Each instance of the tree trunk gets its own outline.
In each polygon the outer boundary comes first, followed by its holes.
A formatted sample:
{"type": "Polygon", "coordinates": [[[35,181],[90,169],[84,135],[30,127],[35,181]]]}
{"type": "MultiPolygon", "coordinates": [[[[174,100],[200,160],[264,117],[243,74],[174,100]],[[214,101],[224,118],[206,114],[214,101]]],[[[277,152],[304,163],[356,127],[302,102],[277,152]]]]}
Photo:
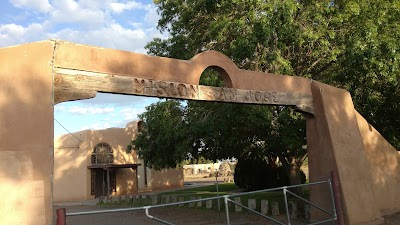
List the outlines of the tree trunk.
{"type": "MultiPolygon", "coordinates": [[[[289,175],[288,173],[289,177],[290,185],[297,185],[301,184],[301,179],[300,166],[302,165],[299,165],[298,160],[294,159],[293,158],[291,164],[290,162],[289,175]]],[[[303,194],[303,190],[302,187],[298,187],[296,188],[292,188],[289,190],[300,196],[304,195],[303,194]]]]}
{"type": "MultiPolygon", "coordinates": [[[[300,168],[302,164],[303,160],[296,157],[284,157],[281,153],[278,157],[282,163],[289,178],[290,185],[297,185],[301,184],[300,168]]],[[[298,188],[290,188],[289,191],[290,191],[296,194],[296,195],[303,196],[303,191],[301,187],[296,187],[298,188]]]]}

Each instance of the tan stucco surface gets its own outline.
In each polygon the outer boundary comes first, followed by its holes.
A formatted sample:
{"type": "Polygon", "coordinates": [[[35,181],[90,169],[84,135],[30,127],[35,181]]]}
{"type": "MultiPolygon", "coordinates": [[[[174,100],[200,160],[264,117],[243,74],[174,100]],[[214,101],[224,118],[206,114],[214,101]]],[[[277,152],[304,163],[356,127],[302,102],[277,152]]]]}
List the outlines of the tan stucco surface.
{"type": "Polygon", "coordinates": [[[215,51],[209,51],[195,56],[189,61],[167,58],[157,57],[110,49],[88,46],[67,42],[59,42],[55,56],[55,66],[61,68],[71,68],[86,71],[90,71],[137,77],[159,80],[190,84],[199,84],[200,77],[202,73],[206,68],[216,66],[222,69],[227,86],[242,89],[265,90],[280,92],[285,92],[290,91],[294,93],[311,93],[309,80],[305,78],[272,74],[238,69],[234,63],[227,56],[215,51]]]}
{"type": "Polygon", "coordinates": [[[74,136],[70,135],[66,135],[55,138],[54,143],[54,182],[54,189],[53,194],[55,202],[87,200],[90,193],[87,186],[88,180],[90,183],[90,174],[87,169],[88,161],[88,155],[90,154],[86,148],[87,144],[83,145],[80,141],[75,138],[76,137],[82,140],[85,140],[88,131],[74,132],[74,136]]]}
{"type": "Polygon", "coordinates": [[[147,172],[145,176],[144,171],[145,170],[143,160],[138,157],[135,151],[128,153],[125,150],[130,141],[135,138],[138,132],[138,120],[127,124],[125,128],[110,128],[102,130],[86,130],[56,137],[54,142],[55,146],[54,151],[54,202],[73,201],[79,201],[95,198],[91,193],[91,175],[90,171],[87,167],[91,165],[91,157],[93,150],[98,143],[106,143],[110,145],[113,151],[115,164],[141,164],[137,169],[137,171],[130,168],[121,168],[116,170],[116,191],[111,195],[131,195],[143,192],[179,187],[183,187],[183,174],[182,169],[169,169],[158,171],[146,168],[147,172]],[[145,179],[147,179],[147,186],[146,184],[145,179]]]}
{"type": "Polygon", "coordinates": [[[374,203],[380,210],[381,214],[384,215],[395,213],[400,211],[400,152],[395,149],[385,140],[383,136],[368,123],[360,114],[356,112],[357,121],[363,141],[364,148],[370,168],[370,180],[369,184],[373,191],[372,195],[374,196],[374,203]]]}
{"type": "MultiPolygon", "coordinates": [[[[200,76],[205,68],[214,67],[222,74],[228,87],[253,90],[284,92],[299,94],[312,94],[314,103],[315,116],[309,116],[307,123],[307,138],[309,153],[310,181],[328,180],[330,171],[337,171],[340,180],[344,215],[347,224],[354,225],[383,223],[382,215],[400,210],[399,194],[400,178],[398,171],[399,155],[355,110],[349,92],[303,78],[239,70],[226,56],[214,51],[205,52],[187,61],[149,56],[122,51],[81,45],[60,41],[46,41],[0,49],[0,194],[6,197],[0,198],[0,224],[50,224],[52,203],[51,193],[52,185],[53,146],[53,95],[63,91],[53,92],[52,71],[61,68],[65,69],[113,74],[129,77],[139,77],[164,81],[198,84],[200,76]]],[[[311,190],[311,199],[326,208],[332,208],[326,187],[318,187],[311,190]]],[[[70,90],[63,96],[62,101],[93,97],[93,90],[85,94],[85,90],[70,90]]],[[[107,137],[98,135],[86,144],[88,149],[94,147],[95,143],[103,139],[111,142],[116,140],[116,136],[111,135],[107,137]]],[[[69,153],[65,150],[60,150],[57,154],[68,158],[68,154],[76,154],[77,164],[85,162],[81,153],[69,153]]],[[[65,167],[62,174],[53,177],[69,176],[65,167]]],[[[119,93],[118,85],[112,87],[114,93],[119,93]]],[[[153,173],[147,173],[151,179],[159,175],[153,173]]],[[[319,213],[313,212],[314,218],[322,218],[319,213]]],[[[131,160],[122,155],[117,160],[131,160]]],[[[139,182],[144,173],[138,172],[139,182]]]]}
{"type": "Polygon", "coordinates": [[[159,190],[163,190],[171,188],[179,188],[184,186],[184,183],[183,168],[177,168],[175,169],[163,169],[159,171],[155,170],[152,170],[152,178],[150,183],[152,188],[152,190],[156,191],[159,190]]]}
{"type": "Polygon", "coordinates": [[[51,190],[53,159],[53,117],[52,94],[52,60],[54,43],[47,41],[0,49],[0,197],[0,224],[15,225],[50,225],[52,215],[52,195],[51,190]]]}
{"type": "MultiPolygon", "coordinates": [[[[54,202],[69,201],[75,201],[91,199],[95,197],[91,195],[90,184],[90,171],[87,167],[91,165],[91,157],[94,147],[100,143],[106,143],[110,145],[113,151],[115,164],[140,163],[138,159],[135,151],[129,154],[124,150],[137,133],[137,126],[130,124],[125,128],[112,128],[101,130],[87,130],[61,136],[55,139],[54,176],[54,202]]],[[[116,195],[130,194],[137,193],[137,188],[135,180],[136,173],[133,169],[127,168],[125,169],[118,169],[116,176],[117,182],[116,195]]]]}
{"type": "MultiPolygon", "coordinates": [[[[307,140],[309,152],[309,159],[310,181],[326,180],[330,177],[328,171],[337,171],[341,183],[342,199],[344,215],[347,224],[361,224],[365,223],[376,224],[383,222],[380,212],[379,206],[375,204],[376,199],[375,192],[371,184],[371,168],[367,159],[367,154],[364,149],[363,140],[358,125],[356,115],[350,94],[347,91],[317,82],[313,82],[312,87],[313,92],[316,117],[308,119],[307,126],[307,140]]],[[[311,192],[311,200],[323,205],[327,208],[332,208],[327,201],[324,201],[324,194],[327,189],[322,187],[314,187],[315,189],[322,188],[320,192],[311,192]]],[[[322,213],[315,211],[315,215],[321,216],[322,213]]]]}
{"type": "Polygon", "coordinates": [[[134,170],[130,168],[126,168],[122,169],[118,169],[117,173],[116,174],[116,181],[117,185],[116,189],[116,193],[113,193],[117,196],[124,195],[131,195],[138,194],[136,170],[134,170]]]}

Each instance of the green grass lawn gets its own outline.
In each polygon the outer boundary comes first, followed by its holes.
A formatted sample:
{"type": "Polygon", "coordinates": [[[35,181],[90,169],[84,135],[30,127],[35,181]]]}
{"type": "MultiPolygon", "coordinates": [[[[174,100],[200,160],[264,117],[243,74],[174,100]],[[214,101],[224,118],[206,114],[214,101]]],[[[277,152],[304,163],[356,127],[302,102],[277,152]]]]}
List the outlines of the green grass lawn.
{"type": "MultiPolygon", "coordinates": [[[[246,191],[241,189],[233,183],[223,183],[218,185],[218,193],[216,185],[212,185],[200,187],[184,189],[170,192],[167,192],[159,194],[160,198],[161,199],[167,195],[171,196],[175,195],[182,198],[186,201],[193,197],[199,198],[198,197],[204,198],[220,196],[233,194],[240,193],[246,193],[246,191]]],[[[278,191],[266,192],[244,194],[240,196],[241,203],[247,207],[248,199],[256,199],[257,205],[257,210],[260,210],[261,206],[261,200],[268,200],[269,204],[272,202],[278,202],[281,212],[284,212],[285,208],[284,196],[282,190],[278,191]]],[[[302,208],[302,201],[289,195],[287,196],[288,200],[298,202],[299,208],[302,208]]],[[[306,199],[308,199],[308,192],[305,192],[306,199]]],[[[222,205],[223,201],[221,198],[220,204],[222,205]]],[[[234,200],[234,196],[230,199],[234,200]]]]}
{"type": "MultiPolygon", "coordinates": [[[[210,186],[206,186],[191,188],[185,189],[169,192],[165,192],[159,195],[205,195],[216,196],[217,194],[217,185],[208,185],[210,186]]],[[[220,195],[225,195],[230,193],[234,191],[238,191],[239,189],[240,188],[233,183],[221,183],[223,184],[218,184],[218,190],[220,195]]]]}
{"type": "MultiPolygon", "coordinates": [[[[283,191],[282,190],[269,192],[253,193],[246,193],[246,191],[241,189],[233,183],[222,183],[218,185],[218,193],[216,185],[212,185],[178,190],[177,191],[165,192],[157,194],[159,196],[159,200],[164,201],[161,203],[165,203],[166,196],[176,196],[178,201],[182,200],[187,201],[194,198],[204,198],[220,196],[240,193],[244,194],[240,196],[241,204],[247,206],[248,202],[248,199],[256,199],[256,210],[260,211],[261,207],[261,200],[268,200],[270,206],[272,202],[278,202],[281,213],[284,213],[286,209],[285,206],[283,191]]],[[[299,213],[303,210],[304,205],[302,201],[289,195],[288,196],[288,200],[298,202],[299,213]]],[[[221,210],[225,209],[224,208],[223,199],[220,200],[221,210]]],[[[134,204],[134,206],[144,206],[143,202],[134,204]]],[[[214,199],[214,209],[218,202],[214,199]]],[[[305,198],[308,199],[308,192],[305,193],[305,198]]],[[[234,196],[229,199],[234,200],[235,198],[234,196]]],[[[205,206],[206,202],[203,202],[203,207],[205,206]]],[[[118,203],[121,204],[128,204],[126,203],[118,203]]]]}

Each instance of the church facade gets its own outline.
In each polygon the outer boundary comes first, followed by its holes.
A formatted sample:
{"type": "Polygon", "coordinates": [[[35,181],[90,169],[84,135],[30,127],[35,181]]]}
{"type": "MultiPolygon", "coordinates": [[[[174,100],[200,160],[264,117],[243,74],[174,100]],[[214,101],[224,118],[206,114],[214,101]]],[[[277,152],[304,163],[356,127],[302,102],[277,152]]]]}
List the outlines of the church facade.
{"type": "Polygon", "coordinates": [[[127,124],[125,128],[110,128],[102,130],[86,130],[61,136],[55,138],[54,143],[54,181],[53,186],[54,192],[53,196],[54,202],[73,201],[79,201],[92,199],[103,196],[133,195],[144,192],[163,190],[172,188],[183,187],[183,168],[164,169],[159,171],[147,167],[142,159],[140,159],[134,149],[130,154],[125,151],[127,145],[135,138],[139,131],[140,121],[135,121],[127,124]]]}

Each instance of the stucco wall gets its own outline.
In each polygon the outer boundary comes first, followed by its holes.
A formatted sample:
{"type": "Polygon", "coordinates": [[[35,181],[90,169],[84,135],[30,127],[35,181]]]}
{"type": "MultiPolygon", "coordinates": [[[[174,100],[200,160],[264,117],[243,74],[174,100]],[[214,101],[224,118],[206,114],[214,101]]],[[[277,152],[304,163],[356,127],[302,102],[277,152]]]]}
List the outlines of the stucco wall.
{"type": "Polygon", "coordinates": [[[51,186],[53,159],[53,117],[52,94],[52,59],[54,46],[52,42],[47,41],[4,48],[0,48],[0,197],[0,224],[15,225],[50,225],[52,215],[52,199],[51,186]]]}
{"type": "Polygon", "coordinates": [[[375,198],[374,203],[378,208],[383,216],[400,211],[400,153],[389,144],[383,136],[377,131],[357,112],[355,112],[361,135],[363,139],[364,148],[371,170],[370,185],[372,186],[374,198],[375,198]]]}
{"type": "Polygon", "coordinates": [[[137,194],[138,192],[137,185],[136,170],[134,170],[130,168],[121,168],[123,169],[118,169],[116,172],[116,184],[117,182],[115,195],[130,195],[137,194]]]}
{"type": "MultiPolygon", "coordinates": [[[[138,184],[139,192],[144,192],[151,191],[151,187],[149,182],[151,181],[152,177],[151,169],[147,167],[145,168],[144,166],[140,166],[139,168],[138,166],[138,184]],[[145,172],[146,169],[146,174],[145,172]]],[[[139,159],[139,163],[142,165],[145,165],[142,159],[139,159]]]]}
{"type": "Polygon", "coordinates": [[[87,168],[88,162],[88,158],[87,143],[79,140],[85,140],[88,131],[75,132],[73,136],[68,134],[55,138],[54,143],[54,190],[53,194],[55,202],[70,201],[76,201],[88,199],[88,189],[87,184],[90,184],[90,175],[87,168]]]}
{"type": "MultiPolygon", "coordinates": [[[[87,167],[91,165],[91,155],[95,146],[102,142],[109,144],[113,150],[114,158],[114,163],[118,164],[131,163],[138,163],[136,152],[128,153],[125,150],[130,141],[137,133],[137,125],[134,123],[130,123],[124,128],[112,128],[101,130],[87,130],[60,136],[55,139],[54,188],[54,202],[67,201],[77,201],[91,199],[95,196],[91,195],[90,184],[90,171],[87,167]]],[[[117,185],[117,191],[116,195],[121,194],[136,193],[137,189],[134,180],[136,173],[133,169],[118,169],[116,173],[117,185]],[[127,177],[128,181],[121,182],[127,177]]]]}
{"type": "Polygon", "coordinates": [[[144,164],[142,159],[139,159],[135,151],[129,154],[125,152],[126,147],[137,134],[138,125],[137,121],[126,124],[126,128],[112,128],[101,130],[87,130],[61,136],[55,139],[54,172],[54,202],[87,200],[94,198],[90,191],[90,170],[86,167],[91,165],[91,155],[93,150],[96,145],[102,142],[109,144],[113,150],[114,156],[114,163],[119,164],[131,163],[136,164],[141,164],[137,169],[137,175],[135,170],[128,168],[121,168],[116,170],[116,179],[117,183],[116,192],[112,195],[123,195],[162,189],[167,189],[173,187],[179,187],[183,186],[183,173],[182,169],[171,169],[159,171],[155,171],[146,167],[147,185],[145,183],[144,164]]]}
{"type": "MultiPolygon", "coordinates": [[[[313,82],[312,87],[316,117],[307,119],[307,139],[309,154],[310,181],[328,180],[329,176],[329,171],[337,171],[340,181],[341,187],[342,205],[346,224],[356,225],[365,223],[372,224],[379,224],[383,222],[379,209],[376,203],[375,189],[371,184],[371,176],[372,172],[364,147],[363,138],[360,132],[354,106],[350,95],[346,90],[340,89],[324,84],[317,82],[313,82]]],[[[317,186],[311,188],[311,201],[315,202],[326,208],[330,208],[329,203],[323,193],[329,193],[327,188],[317,186]]],[[[320,212],[314,211],[316,218],[321,217],[320,212]]]]}
{"type": "Polygon", "coordinates": [[[126,154],[126,147],[130,142],[134,135],[132,136],[127,133],[124,128],[109,128],[104,130],[89,130],[86,140],[87,145],[87,149],[90,153],[96,145],[102,142],[109,144],[112,148],[114,153],[114,163],[118,164],[131,163],[135,163],[138,161],[135,150],[130,154],[126,154]]]}
{"type": "Polygon", "coordinates": [[[174,169],[172,168],[170,169],[163,169],[159,171],[155,170],[152,170],[152,179],[150,180],[150,184],[152,188],[153,191],[166,189],[171,188],[183,187],[184,183],[183,182],[183,170],[182,168],[178,168],[174,169]]]}
{"type": "MultiPolygon", "coordinates": [[[[223,69],[226,82],[229,87],[280,92],[312,94],[315,108],[315,117],[310,117],[307,122],[307,140],[309,148],[310,181],[327,180],[331,170],[337,171],[340,179],[344,210],[347,224],[356,225],[365,223],[374,224],[383,222],[380,214],[398,210],[398,191],[394,188],[399,186],[398,169],[398,156],[377,133],[363,122],[355,112],[351,97],[346,91],[298,77],[276,75],[240,70],[225,56],[217,52],[211,52],[194,57],[192,61],[178,60],[148,56],[116,50],[85,46],[66,42],[46,41],[0,49],[0,196],[0,224],[50,224],[52,216],[53,136],[53,71],[55,67],[77,70],[104,72],[115,74],[191,84],[198,84],[201,73],[209,66],[217,66],[223,69]],[[373,194],[380,188],[379,195],[373,194]]],[[[71,90],[63,95],[63,101],[93,96],[93,92],[84,95],[85,90],[71,90]]],[[[329,201],[323,198],[324,190],[314,188],[311,193],[311,199],[329,207],[329,201]]],[[[117,139],[116,135],[107,137],[97,137],[88,142],[87,149],[93,148],[96,141],[112,142],[117,139]]],[[[171,184],[175,182],[157,176],[163,173],[153,171],[152,182],[156,184],[171,184]]],[[[120,162],[127,161],[131,158],[118,153],[116,159],[120,162]]],[[[126,149],[124,145],[115,145],[116,150],[126,149]]],[[[117,86],[112,92],[118,92],[117,86]]]]}

